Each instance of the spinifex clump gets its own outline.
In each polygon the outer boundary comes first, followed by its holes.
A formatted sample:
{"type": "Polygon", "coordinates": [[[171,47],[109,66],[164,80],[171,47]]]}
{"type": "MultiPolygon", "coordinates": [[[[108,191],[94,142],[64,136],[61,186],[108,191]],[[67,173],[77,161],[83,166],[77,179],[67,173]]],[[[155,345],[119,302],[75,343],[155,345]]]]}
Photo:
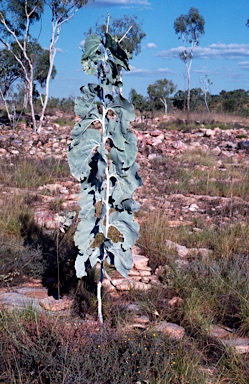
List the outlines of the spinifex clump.
{"type": "Polygon", "coordinates": [[[77,98],[75,104],[75,112],[82,120],[74,126],[71,135],[72,141],[69,147],[68,159],[71,171],[74,177],[80,181],[81,185],[79,204],[81,208],[78,227],[75,236],[75,243],[80,251],[75,263],[77,277],[86,276],[88,268],[100,263],[100,277],[98,285],[99,319],[103,322],[102,315],[100,294],[102,281],[105,274],[105,262],[115,266],[121,275],[127,277],[132,265],[132,248],[139,235],[139,225],[134,219],[134,214],[139,208],[139,204],[133,200],[133,194],[136,188],[143,184],[138,174],[139,165],[135,162],[137,153],[137,143],[135,134],[130,130],[130,121],[134,120],[134,109],[132,104],[122,96],[120,90],[122,85],[121,76],[122,69],[129,70],[128,59],[128,52],[121,48],[120,44],[110,33],[105,33],[104,39],[96,35],[91,35],[86,38],[82,60],[83,70],[88,74],[97,76],[99,84],[89,84],[81,88],[82,96],[77,98]],[[111,234],[115,231],[115,239],[111,234]]]}

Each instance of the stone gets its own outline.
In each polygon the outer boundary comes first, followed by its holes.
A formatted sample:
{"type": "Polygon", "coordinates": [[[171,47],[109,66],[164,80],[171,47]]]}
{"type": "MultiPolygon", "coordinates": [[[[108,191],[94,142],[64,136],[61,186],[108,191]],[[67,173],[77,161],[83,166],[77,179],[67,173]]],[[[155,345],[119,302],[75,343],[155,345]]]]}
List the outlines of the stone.
{"type": "Polygon", "coordinates": [[[105,279],[102,284],[109,292],[115,292],[116,290],[121,291],[140,290],[144,291],[147,290],[151,288],[151,284],[146,284],[142,282],[129,278],[114,278],[116,279],[112,279],[112,285],[111,282],[107,279],[105,279]]]}
{"type": "Polygon", "coordinates": [[[204,131],[204,136],[213,138],[216,134],[218,132],[212,129],[206,129],[202,131],[204,131]]]}
{"type": "Polygon", "coordinates": [[[242,354],[249,353],[249,338],[233,338],[235,339],[226,340],[222,340],[226,346],[234,348],[237,353],[242,354]]]}
{"type": "Polygon", "coordinates": [[[189,250],[184,246],[178,246],[177,249],[178,256],[181,258],[185,258],[189,256],[189,250]]]}
{"type": "Polygon", "coordinates": [[[148,264],[149,258],[142,255],[134,255],[134,254],[132,255],[133,261],[133,268],[135,268],[139,270],[144,269],[146,268],[148,264]]]}
{"type": "Polygon", "coordinates": [[[199,206],[196,204],[191,204],[188,209],[190,212],[198,212],[199,210],[199,206]]]}
{"type": "Polygon", "coordinates": [[[150,322],[149,318],[147,316],[143,316],[135,315],[133,319],[134,322],[137,323],[145,325],[145,324],[149,324],[150,322]]]}
{"type": "Polygon", "coordinates": [[[51,295],[50,297],[47,297],[39,301],[40,306],[44,309],[46,310],[53,311],[60,311],[68,309],[70,309],[70,308],[72,304],[72,300],[65,298],[63,298],[59,300],[54,299],[51,295]]]}
{"type": "Polygon", "coordinates": [[[5,289],[0,289],[0,308],[16,309],[14,308],[24,309],[31,305],[35,309],[40,309],[39,300],[47,297],[47,289],[43,287],[37,286],[24,286],[20,287],[16,287],[5,289]]]}
{"type": "MultiPolygon", "coordinates": [[[[159,129],[155,129],[151,131],[150,134],[152,137],[157,137],[161,135],[162,135],[162,131],[158,130],[159,129]]],[[[164,135],[163,136],[164,138],[164,135]]]]}
{"type": "Polygon", "coordinates": [[[215,324],[211,324],[208,330],[208,334],[213,337],[222,338],[226,338],[232,335],[233,333],[232,329],[227,328],[229,327],[223,327],[225,326],[215,324]]]}
{"type": "Polygon", "coordinates": [[[183,303],[183,299],[180,297],[176,296],[174,297],[168,301],[168,305],[172,307],[176,307],[182,304],[183,303]]]}
{"type": "Polygon", "coordinates": [[[180,340],[184,337],[185,333],[185,329],[182,327],[174,323],[170,323],[165,321],[162,321],[155,326],[154,325],[153,330],[157,332],[161,332],[169,336],[170,339],[175,340],[180,340]]]}

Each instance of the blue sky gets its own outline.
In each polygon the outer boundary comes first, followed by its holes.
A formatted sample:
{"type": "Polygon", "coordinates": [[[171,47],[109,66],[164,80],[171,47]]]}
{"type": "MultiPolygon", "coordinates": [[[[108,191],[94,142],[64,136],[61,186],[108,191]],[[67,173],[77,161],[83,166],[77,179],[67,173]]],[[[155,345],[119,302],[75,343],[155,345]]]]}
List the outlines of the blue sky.
{"type": "MultiPolygon", "coordinates": [[[[130,72],[125,73],[123,79],[124,85],[123,92],[127,98],[131,88],[135,88],[137,92],[146,96],[148,84],[153,84],[156,80],[166,78],[173,81],[177,86],[177,90],[186,88],[186,67],[179,57],[181,42],[175,33],[173,25],[176,18],[182,14],[187,14],[191,7],[196,7],[205,20],[205,34],[201,37],[199,46],[195,50],[191,73],[191,88],[199,87],[202,79],[206,76],[213,82],[210,90],[212,94],[217,94],[223,89],[227,91],[241,88],[249,91],[249,28],[245,26],[249,15],[249,0],[243,0],[191,0],[95,0],[82,8],[71,21],[63,25],[57,46],[58,50],[55,62],[57,73],[56,79],[52,81],[50,95],[56,97],[74,97],[80,94],[79,88],[83,85],[94,80],[83,73],[80,62],[82,51],[78,48],[84,37],[84,33],[97,22],[105,22],[108,11],[113,19],[120,18],[125,14],[137,16],[139,21],[143,23],[142,27],[146,35],[142,42],[142,52],[130,61],[130,72]]],[[[48,47],[50,28],[49,14],[42,23],[42,37],[40,41],[44,47],[48,47]]]]}

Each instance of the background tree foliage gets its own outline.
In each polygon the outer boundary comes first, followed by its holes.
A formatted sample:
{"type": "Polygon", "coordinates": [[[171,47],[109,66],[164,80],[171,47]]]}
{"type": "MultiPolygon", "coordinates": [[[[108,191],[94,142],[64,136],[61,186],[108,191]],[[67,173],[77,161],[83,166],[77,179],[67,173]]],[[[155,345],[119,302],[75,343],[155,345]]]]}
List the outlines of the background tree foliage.
{"type": "MultiPolygon", "coordinates": [[[[64,0],[60,1],[54,0],[2,0],[0,3],[0,41],[6,47],[0,59],[10,64],[11,71],[8,71],[8,82],[7,86],[3,86],[3,79],[1,79],[2,87],[0,91],[1,98],[5,105],[7,113],[10,117],[6,93],[17,79],[16,76],[18,70],[20,73],[19,80],[24,84],[25,98],[28,102],[32,118],[33,126],[34,131],[40,131],[45,113],[49,95],[49,85],[56,73],[54,65],[54,61],[56,53],[56,44],[59,38],[61,30],[63,24],[68,21],[74,16],[75,12],[84,6],[89,0],[76,0],[72,1],[64,0]],[[51,37],[48,50],[43,50],[38,43],[37,39],[31,36],[31,25],[40,20],[48,7],[51,12],[51,37]],[[36,84],[39,84],[41,89],[45,89],[44,98],[40,89],[40,96],[42,107],[38,128],[37,126],[34,102],[34,98],[37,94],[36,84]],[[11,56],[13,60],[9,60],[11,56]]],[[[26,107],[25,101],[23,106],[26,107]]]]}
{"type": "Polygon", "coordinates": [[[165,114],[167,114],[168,110],[168,99],[171,94],[176,90],[176,86],[172,81],[165,78],[163,79],[157,80],[155,83],[148,86],[147,90],[149,97],[150,100],[157,109],[159,105],[163,105],[165,114]]]}
{"type": "Polygon", "coordinates": [[[174,25],[175,32],[182,41],[183,46],[180,54],[180,58],[186,66],[187,70],[188,89],[187,102],[187,109],[188,115],[190,110],[190,90],[191,70],[195,47],[199,44],[200,36],[205,33],[204,27],[205,25],[205,21],[203,17],[195,7],[191,7],[187,15],[182,14],[175,20],[174,25]]]}

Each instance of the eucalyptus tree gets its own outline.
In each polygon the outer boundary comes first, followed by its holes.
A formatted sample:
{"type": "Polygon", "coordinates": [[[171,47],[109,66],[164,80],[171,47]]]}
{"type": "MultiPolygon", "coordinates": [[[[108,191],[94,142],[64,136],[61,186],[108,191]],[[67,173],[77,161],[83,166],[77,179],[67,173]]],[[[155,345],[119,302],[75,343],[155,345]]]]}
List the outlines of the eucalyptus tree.
{"type": "MultiPolygon", "coordinates": [[[[30,107],[34,131],[40,131],[42,126],[49,95],[49,86],[51,79],[55,76],[54,67],[54,63],[56,52],[56,44],[60,35],[62,25],[72,19],[76,12],[86,4],[89,0],[1,0],[0,5],[0,41],[11,54],[18,63],[23,74],[28,102],[30,107]],[[49,64],[46,75],[46,82],[43,78],[41,84],[45,86],[45,93],[44,98],[41,98],[42,104],[42,109],[38,128],[36,123],[33,98],[34,92],[34,76],[35,56],[31,57],[29,49],[31,43],[34,44],[38,40],[31,37],[31,26],[42,19],[43,14],[46,7],[49,7],[51,14],[51,35],[48,52],[49,64]],[[21,57],[11,48],[13,43],[17,45],[21,53],[21,57]]],[[[42,59],[46,60],[46,53],[42,59]]]]}
{"type": "MultiPolygon", "coordinates": [[[[16,42],[12,42],[9,46],[9,49],[2,49],[0,52],[0,99],[4,103],[6,111],[10,121],[15,125],[15,121],[13,119],[13,107],[15,110],[15,103],[11,96],[15,93],[16,88],[20,86],[25,89],[25,72],[23,71],[23,67],[28,68],[29,65],[23,56],[23,53],[19,46],[16,42]],[[13,104],[11,110],[9,108],[9,103],[13,104]],[[19,60],[22,61],[22,66],[20,65],[19,60]],[[17,61],[16,58],[20,59],[17,61]]],[[[33,65],[33,99],[35,98],[36,90],[36,85],[39,85],[42,89],[47,76],[49,66],[48,51],[44,49],[35,41],[31,41],[27,43],[26,51],[33,65]]],[[[24,94],[23,103],[23,110],[26,106],[26,98],[24,94]]],[[[55,77],[56,71],[54,66],[52,72],[52,77],[55,77]]],[[[20,41],[21,45],[23,42],[21,39],[20,41]]]]}
{"type": "Polygon", "coordinates": [[[171,94],[176,91],[176,86],[172,81],[165,78],[164,79],[160,79],[155,82],[154,84],[150,84],[147,89],[148,94],[150,99],[154,105],[158,105],[162,104],[164,107],[165,114],[167,114],[168,110],[168,99],[171,94]]]}
{"type": "Polygon", "coordinates": [[[144,96],[138,93],[137,92],[133,87],[130,91],[129,95],[129,99],[132,104],[133,104],[135,109],[136,109],[141,113],[145,110],[147,109],[148,102],[144,96]]]}
{"type": "Polygon", "coordinates": [[[40,19],[44,9],[44,1],[40,0],[3,0],[0,4],[0,40],[5,47],[12,55],[18,64],[22,72],[24,80],[28,102],[30,107],[33,125],[33,129],[36,130],[36,123],[33,99],[34,81],[34,63],[29,55],[28,48],[31,40],[30,33],[30,28],[32,24],[40,19]],[[17,50],[13,49],[13,46],[18,46],[17,50]]]}
{"type": "MultiPolygon", "coordinates": [[[[48,73],[50,69],[49,51],[47,49],[43,49],[40,47],[41,48],[39,52],[36,56],[35,64],[34,69],[34,78],[35,84],[39,85],[40,90],[39,91],[40,98],[42,98],[42,92],[46,85],[47,80],[48,76],[48,73]]],[[[51,79],[54,79],[56,75],[57,71],[55,66],[53,64],[52,70],[50,76],[51,79]]]]}
{"type": "Polygon", "coordinates": [[[204,77],[200,79],[200,82],[201,86],[204,96],[204,100],[207,112],[209,113],[210,111],[208,103],[208,98],[210,98],[210,88],[212,84],[211,80],[209,79],[207,75],[204,76],[204,77]]]}
{"type": "Polygon", "coordinates": [[[13,127],[15,126],[16,116],[16,105],[12,92],[12,88],[14,83],[19,79],[20,75],[18,64],[13,58],[10,54],[8,50],[0,50],[0,102],[4,107],[7,114],[9,120],[13,127]]]}
{"type": "Polygon", "coordinates": [[[41,129],[47,105],[49,96],[49,91],[50,81],[53,75],[53,70],[54,62],[56,54],[56,44],[59,38],[62,26],[73,18],[76,12],[89,2],[86,0],[60,0],[62,1],[54,0],[45,0],[45,4],[48,5],[51,11],[51,38],[49,48],[49,61],[50,65],[46,79],[45,88],[45,95],[42,101],[42,110],[39,122],[39,126],[37,130],[39,132],[41,129]]]}
{"type": "Polygon", "coordinates": [[[0,51],[0,100],[4,103],[6,111],[8,115],[10,118],[10,114],[7,101],[7,96],[11,88],[13,83],[20,77],[18,64],[8,50],[4,49],[0,51]]]}
{"type": "Polygon", "coordinates": [[[188,14],[183,14],[178,17],[174,22],[174,26],[175,32],[182,41],[182,50],[179,55],[181,60],[183,61],[186,66],[187,70],[188,89],[187,100],[187,112],[189,118],[190,104],[190,91],[191,73],[191,69],[194,56],[194,50],[199,44],[201,34],[202,36],[205,32],[204,28],[205,24],[205,21],[203,17],[195,7],[191,7],[188,14]]]}

